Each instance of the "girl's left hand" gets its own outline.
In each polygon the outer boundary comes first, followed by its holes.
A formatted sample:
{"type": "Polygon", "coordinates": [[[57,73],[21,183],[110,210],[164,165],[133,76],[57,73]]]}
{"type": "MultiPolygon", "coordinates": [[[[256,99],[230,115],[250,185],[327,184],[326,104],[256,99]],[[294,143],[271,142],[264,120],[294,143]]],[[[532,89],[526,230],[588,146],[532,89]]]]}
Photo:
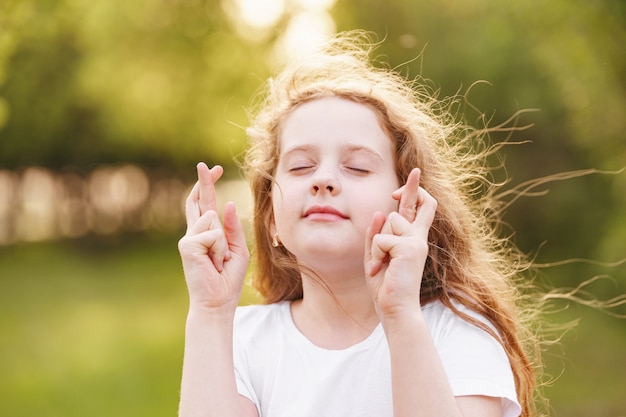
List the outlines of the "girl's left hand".
{"type": "Polygon", "coordinates": [[[428,253],[428,234],[433,221],[437,206],[437,201],[419,185],[420,170],[415,167],[410,174],[405,185],[393,193],[393,197],[400,200],[398,212],[393,212],[386,216],[381,211],[375,214],[366,235],[365,268],[367,282],[379,317],[382,322],[406,313],[413,312],[420,308],[419,299],[422,276],[428,253]]]}

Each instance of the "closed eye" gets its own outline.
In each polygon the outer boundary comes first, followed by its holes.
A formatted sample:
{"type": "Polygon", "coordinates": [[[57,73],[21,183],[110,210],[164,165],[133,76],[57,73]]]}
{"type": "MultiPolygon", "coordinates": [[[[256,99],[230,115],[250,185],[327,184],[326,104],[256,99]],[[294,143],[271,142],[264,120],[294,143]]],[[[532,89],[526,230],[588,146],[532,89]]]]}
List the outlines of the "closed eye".
{"type": "Polygon", "coordinates": [[[359,167],[347,166],[349,167],[345,167],[350,171],[359,174],[366,174],[370,173],[370,171],[366,169],[360,168],[359,167]]]}
{"type": "Polygon", "coordinates": [[[301,173],[313,168],[313,166],[311,165],[307,165],[305,166],[297,166],[290,168],[289,167],[289,172],[297,173],[299,172],[301,173]]]}

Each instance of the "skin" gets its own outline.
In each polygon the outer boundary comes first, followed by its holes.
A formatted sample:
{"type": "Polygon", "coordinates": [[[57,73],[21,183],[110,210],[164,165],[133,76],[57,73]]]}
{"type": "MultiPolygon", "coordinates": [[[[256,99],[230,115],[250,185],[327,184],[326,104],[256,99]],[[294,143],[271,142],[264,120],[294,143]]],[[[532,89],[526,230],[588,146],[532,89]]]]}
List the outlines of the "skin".
{"type": "Polygon", "coordinates": [[[271,188],[275,223],[273,227],[280,237],[283,244],[300,262],[323,274],[329,285],[341,285],[347,275],[363,282],[364,269],[363,261],[366,232],[376,211],[387,213],[397,210],[398,203],[391,195],[399,186],[395,170],[392,144],[380,127],[374,112],[368,107],[337,98],[317,100],[300,106],[282,123],[280,142],[280,156],[275,175],[275,185],[271,188]],[[337,213],[323,213],[330,210],[337,213]]]}
{"type": "MultiPolygon", "coordinates": [[[[428,253],[428,234],[437,206],[436,201],[419,184],[420,170],[414,168],[404,186],[397,183],[391,142],[379,126],[376,113],[367,106],[338,98],[324,98],[305,103],[294,110],[282,125],[280,156],[272,195],[275,221],[271,230],[279,234],[282,244],[296,256],[298,262],[316,272],[315,277],[302,273],[304,298],[291,304],[293,319],[299,330],[314,343],[324,348],[341,349],[365,339],[379,322],[383,325],[391,356],[394,416],[501,417],[500,399],[478,396],[454,397],[418,304],[422,272],[428,253]],[[320,277],[326,286],[315,283],[320,277]]],[[[224,207],[222,224],[217,216],[214,184],[224,172],[219,166],[210,169],[201,162],[198,166],[198,181],[186,202],[187,234],[178,242],[190,297],[181,392],[180,416],[259,416],[255,406],[246,398],[238,395],[235,385],[232,352],[232,323],[249,259],[242,227],[231,202],[224,207]]]]}

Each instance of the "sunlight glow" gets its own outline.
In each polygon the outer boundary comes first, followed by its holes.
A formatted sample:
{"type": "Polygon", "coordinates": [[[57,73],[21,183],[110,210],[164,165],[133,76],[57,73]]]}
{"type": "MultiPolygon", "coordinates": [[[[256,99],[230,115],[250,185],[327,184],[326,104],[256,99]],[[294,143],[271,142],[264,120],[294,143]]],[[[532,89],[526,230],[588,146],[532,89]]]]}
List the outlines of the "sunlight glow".
{"type": "Polygon", "coordinates": [[[245,23],[255,28],[268,28],[274,25],[281,18],[285,11],[285,0],[238,0],[236,1],[241,17],[245,23]]]}
{"type": "Polygon", "coordinates": [[[327,39],[335,30],[335,23],[329,12],[337,0],[222,0],[223,9],[230,18],[238,35],[251,42],[261,42],[267,39],[277,28],[279,24],[286,20],[287,28],[279,37],[272,59],[284,60],[309,50],[314,46],[327,39]]]}
{"type": "Polygon", "coordinates": [[[303,8],[307,10],[316,11],[326,11],[333,7],[336,1],[337,0],[297,0],[297,3],[303,8]]]}
{"type": "Polygon", "coordinates": [[[277,54],[279,59],[291,58],[296,57],[300,54],[309,52],[322,43],[328,40],[335,30],[335,23],[331,16],[325,12],[301,12],[292,17],[286,30],[281,40],[277,46],[277,54]]]}

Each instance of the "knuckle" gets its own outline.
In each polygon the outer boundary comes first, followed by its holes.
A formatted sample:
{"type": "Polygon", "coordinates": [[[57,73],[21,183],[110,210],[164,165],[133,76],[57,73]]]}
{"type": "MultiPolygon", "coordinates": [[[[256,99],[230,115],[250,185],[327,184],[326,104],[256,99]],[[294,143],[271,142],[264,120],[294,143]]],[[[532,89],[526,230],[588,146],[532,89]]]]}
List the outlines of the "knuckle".
{"type": "Polygon", "coordinates": [[[191,244],[190,239],[190,238],[187,234],[180,239],[179,240],[177,245],[180,252],[185,252],[190,245],[191,244]]]}
{"type": "MultiPolygon", "coordinates": [[[[399,221],[403,221],[401,220],[405,218],[404,217],[401,213],[396,212],[392,212],[389,216],[389,221],[394,224],[395,224],[399,221]]],[[[407,211],[407,209],[404,210],[407,211]]]]}
{"type": "Polygon", "coordinates": [[[217,228],[219,229],[214,229],[214,232],[216,236],[216,240],[220,242],[224,241],[226,240],[226,236],[224,230],[221,228],[217,228]]]}

